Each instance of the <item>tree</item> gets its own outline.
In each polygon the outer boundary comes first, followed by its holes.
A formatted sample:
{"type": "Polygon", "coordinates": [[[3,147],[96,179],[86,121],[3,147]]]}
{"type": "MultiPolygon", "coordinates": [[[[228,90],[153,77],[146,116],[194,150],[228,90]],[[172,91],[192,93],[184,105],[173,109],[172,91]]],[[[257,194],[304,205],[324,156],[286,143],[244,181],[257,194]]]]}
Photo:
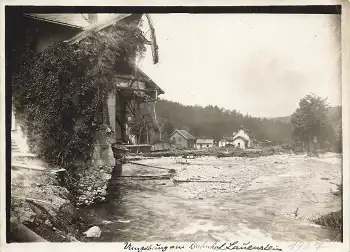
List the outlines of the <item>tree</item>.
{"type": "Polygon", "coordinates": [[[138,120],[133,116],[129,124],[131,134],[132,134],[136,137],[137,143],[145,143],[149,144],[151,141],[151,135],[152,137],[151,131],[154,131],[155,127],[154,124],[155,124],[152,116],[146,111],[141,111],[139,117],[140,115],[140,119],[138,120]]]}
{"type": "Polygon", "coordinates": [[[167,123],[166,121],[163,127],[163,132],[167,134],[168,136],[174,132],[174,126],[171,124],[173,123],[171,123],[167,121],[167,123]]]}
{"type": "Polygon", "coordinates": [[[315,143],[323,143],[328,140],[331,140],[332,136],[332,130],[330,126],[327,122],[327,117],[329,106],[327,103],[327,98],[319,97],[313,94],[309,94],[300,100],[299,106],[293,114],[291,120],[293,127],[292,137],[295,140],[301,141],[303,144],[307,144],[309,153],[315,148],[315,143]]]}

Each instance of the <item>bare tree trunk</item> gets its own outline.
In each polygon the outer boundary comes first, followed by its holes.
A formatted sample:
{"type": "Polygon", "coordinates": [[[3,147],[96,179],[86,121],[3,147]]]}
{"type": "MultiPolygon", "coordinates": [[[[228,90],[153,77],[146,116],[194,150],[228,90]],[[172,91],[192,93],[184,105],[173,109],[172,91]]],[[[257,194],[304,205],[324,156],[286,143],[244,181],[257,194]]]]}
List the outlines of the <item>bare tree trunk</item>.
{"type": "Polygon", "coordinates": [[[312,151],[312,141],[310,135],[309,138],[309,144],[308,153],[311,153],[312,151]]]}
{"type": "Polygon", "coordinates": [[[149,138],[148,129],[146,125],[146,134],[147,140],[147,144],[149,144],[149,138]]]}

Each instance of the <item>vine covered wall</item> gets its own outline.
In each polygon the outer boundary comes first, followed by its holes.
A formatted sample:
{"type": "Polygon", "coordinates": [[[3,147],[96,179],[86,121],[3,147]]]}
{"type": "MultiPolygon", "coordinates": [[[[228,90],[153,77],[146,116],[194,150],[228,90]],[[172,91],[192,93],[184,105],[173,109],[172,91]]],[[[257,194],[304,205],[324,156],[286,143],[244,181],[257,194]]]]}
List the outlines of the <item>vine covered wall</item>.
{"type": "MultiPolygon", "coordinates": [[[[117,24],[112,26],[106,31],[92,34],[75,45],[69,45],[63,42],[58,43],[48,48],[42,53],[32,56],[34,53],[27,52],[28,57],[23,60],[19,70],[12,75],[12,87],[13,105],[17,113],[27,130],[28,140],[33,151],[50,164],[66,167],[73,164],[76,159],[89,160],[92,154],[92,146],[95,140],[95,132],[104,124],[108,123],[102,112],[107,100],[108,93],[113,91],[112,81],[115,73],[133,72],[136,57],[141,57],[145,54],[144,37],[139,27],[133,24],[117,24]]],[[[26,41],[32,41],[31,37],[27,37],[26,41]]],[[[31,50],[29,45],[26,50],[31,50]]]]}

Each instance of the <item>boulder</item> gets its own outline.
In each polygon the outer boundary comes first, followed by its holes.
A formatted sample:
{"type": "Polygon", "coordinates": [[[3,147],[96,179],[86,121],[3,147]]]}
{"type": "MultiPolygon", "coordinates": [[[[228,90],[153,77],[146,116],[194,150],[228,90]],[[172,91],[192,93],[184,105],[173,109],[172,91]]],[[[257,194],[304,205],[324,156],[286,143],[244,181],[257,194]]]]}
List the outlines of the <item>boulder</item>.
{"type": "Polygon", "coordinates": [[[98,226],[94,226],[92,227],[83,233],[84,235],[85,233],[86,237],[91,238],[99,238],[101,235],[101,230],[98,226]]]}

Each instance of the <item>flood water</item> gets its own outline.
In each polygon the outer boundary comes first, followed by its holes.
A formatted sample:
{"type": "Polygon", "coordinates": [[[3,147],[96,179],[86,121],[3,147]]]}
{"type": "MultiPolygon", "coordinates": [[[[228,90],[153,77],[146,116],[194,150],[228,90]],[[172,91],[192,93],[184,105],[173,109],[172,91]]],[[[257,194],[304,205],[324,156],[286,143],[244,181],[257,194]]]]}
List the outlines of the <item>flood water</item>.
{"type": "MultiPolygon", "coordinates": [[[[222,182],[192,182],[176,183],[172,180],[139,180],[128,178],[113,179],[110,188],[110,202],[81,210],[85,214],[93,215],[102,232],[100,241],[117,242],[134,241],[231,241],[238,238],[270,241],[333,241],[336,235],[334,231],[317,225],[311,222],[312,218],[341,209],[341,199],[331,193],[341,181],[341,157],[334,154],[328,154],[320,158],[307,158],[301,155],[285,155],[255,158],[217,158],[211,157],[191,159],[175,158],[164,158],[141,160],[136,162],[151,165],[176,169],[175,180],[201,180],[222,182]]],[[[125,164],[121,175],[166,175],[166,171],[144,167],[132,164],[125,164]]]]}

